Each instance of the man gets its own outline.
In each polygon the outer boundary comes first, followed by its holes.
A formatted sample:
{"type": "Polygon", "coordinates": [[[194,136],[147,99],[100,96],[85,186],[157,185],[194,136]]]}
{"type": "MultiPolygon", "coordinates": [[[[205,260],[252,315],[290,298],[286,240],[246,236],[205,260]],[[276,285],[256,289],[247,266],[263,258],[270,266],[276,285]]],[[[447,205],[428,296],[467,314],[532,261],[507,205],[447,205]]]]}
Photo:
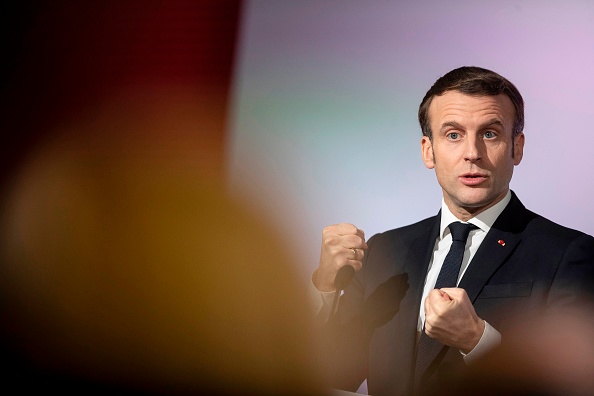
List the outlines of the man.
{"type": "Polygon", "coordinates": [[[443,194],[441,211],[437,215],[414,224],[375,235],[366,243],[363,231],[350,224],[335,225],[324,228],[320,263],[312,278],[320,297],[320,317],[328,318],[326,343],[334,387],[354,391],[367,378],[369,393],[375,395],[431,394],[444,387],[451,375],[505,340],[505,327],[513,312],[518,315],[560,308],[579,303],[582,296],[592,291],[594,275],[594,237],[563,227],[527,210],[509,187],[514,168],[522,161],[524,144],[523,123],[523,99],[514,85],[503,77],[491,71],[476,67],[460,67],[439,78],[425,96],[419,108],[419,119],[423,134],[421,145],[422,158],[427,168],[434,169],[443,194]],[[353,266],[357,274],[344,291],[335,314],[329,309],[336,294],[334,280],[340,268],[348,265],[353,266]],[[442,268],[455,274],[444,287],[442,268]],[[470,235],[459,238],[457,228],[466,228],[470,235]],[[450,250],[458,259],[448,258],[450,250]]]}

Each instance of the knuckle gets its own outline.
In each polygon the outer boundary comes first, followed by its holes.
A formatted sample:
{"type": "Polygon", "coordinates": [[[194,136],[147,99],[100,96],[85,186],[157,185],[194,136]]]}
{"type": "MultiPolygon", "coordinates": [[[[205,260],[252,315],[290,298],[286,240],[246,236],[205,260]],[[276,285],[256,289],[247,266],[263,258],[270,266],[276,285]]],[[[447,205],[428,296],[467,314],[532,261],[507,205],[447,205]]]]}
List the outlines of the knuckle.
{"type": "Polygon", "coordinates": [[[350,237],[349,235],[348,241],[351,245],[361,249],[364,245],[364,240],[362,240],[359,236],[355,235],[351,235],[350,237]]]}
{"type": "Polygon", "coordinates": [[[335,225],[331,225],[323,228],[322,232],[322,236],[325,238],[336,233],[336,227],[335,225]]]}
{"type": "Polygon", "coordinates": [[[338,225],[341,233],[344,235],[356,234],[357,230],[357,226],[356,228],[353,224],[347,223],[342,223],[338,225]]]}
{"type": "Polygon", "coordinates": [[[329,251],[332,256],[336,257],[341,255],[341,252],[337,245],[333,245],[329,247],[329,251]]]}
{"type": "Polygon", "coordinates": [[[356,226],[350,223],[344,223],[345,227],[346,230],[350,233],[356,233],[358,229],[357,228],[356,226]]]}
{"type": "Polygon", "coordinates": [[[334,246],[339,244],[339,241],[340,239],[337,234],[331,233],[327,233],[329,234],[325,234],[323,238],[323,243],[328,246],[334,246]]]}

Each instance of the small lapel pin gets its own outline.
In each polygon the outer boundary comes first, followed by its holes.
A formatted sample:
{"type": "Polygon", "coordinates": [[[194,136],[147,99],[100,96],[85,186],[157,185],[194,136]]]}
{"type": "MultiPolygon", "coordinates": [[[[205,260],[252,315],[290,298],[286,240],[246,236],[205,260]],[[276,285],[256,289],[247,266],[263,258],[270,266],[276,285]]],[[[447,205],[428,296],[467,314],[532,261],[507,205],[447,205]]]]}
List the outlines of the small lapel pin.
{"type": "Polygon", "coordinates": [[[499,245],[504,246],[505,246],[505,241],[500,239],[500,240],[497,241],[499,245]]]}

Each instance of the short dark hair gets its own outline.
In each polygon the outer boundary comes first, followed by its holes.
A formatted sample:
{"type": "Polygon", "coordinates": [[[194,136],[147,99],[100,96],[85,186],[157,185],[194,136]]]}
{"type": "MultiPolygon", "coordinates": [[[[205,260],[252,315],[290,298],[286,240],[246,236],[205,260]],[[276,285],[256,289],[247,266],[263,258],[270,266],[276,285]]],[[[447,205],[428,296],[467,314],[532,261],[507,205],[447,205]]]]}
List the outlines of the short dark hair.
{"type": "Polygon", "coordinates": [[[524,129],[524,104],[522,96],[516,87],[508,80],[502,76],[492,71],[483,68],[471,66],[464,66],[451,71],[439,78],[428,91],[422,101],[419,107],[418,117],[422,132],[426,136],[432,139],[432,132],[428,112],[429,107],[434,97],[442,95],[448,91],[458,91],[462,93],[474,96],[495,96],[503,93],[509,97],[515,109],[515,115],[513,127],[513,136],[517,136],[524,129]]]}

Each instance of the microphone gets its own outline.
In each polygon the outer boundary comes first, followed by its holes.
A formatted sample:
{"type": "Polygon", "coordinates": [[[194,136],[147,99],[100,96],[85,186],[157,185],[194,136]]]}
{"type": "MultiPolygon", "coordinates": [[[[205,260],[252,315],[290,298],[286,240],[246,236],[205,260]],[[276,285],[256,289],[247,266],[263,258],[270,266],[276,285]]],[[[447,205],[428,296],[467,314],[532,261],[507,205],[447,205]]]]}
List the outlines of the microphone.
{"type": "Polygon", "coordinates": [[[355,268],[350,265],[345,265],[340,268],[335,278],[334,283],[337,293],[345,289],[352,279],[355,273],[355,268]]]}

